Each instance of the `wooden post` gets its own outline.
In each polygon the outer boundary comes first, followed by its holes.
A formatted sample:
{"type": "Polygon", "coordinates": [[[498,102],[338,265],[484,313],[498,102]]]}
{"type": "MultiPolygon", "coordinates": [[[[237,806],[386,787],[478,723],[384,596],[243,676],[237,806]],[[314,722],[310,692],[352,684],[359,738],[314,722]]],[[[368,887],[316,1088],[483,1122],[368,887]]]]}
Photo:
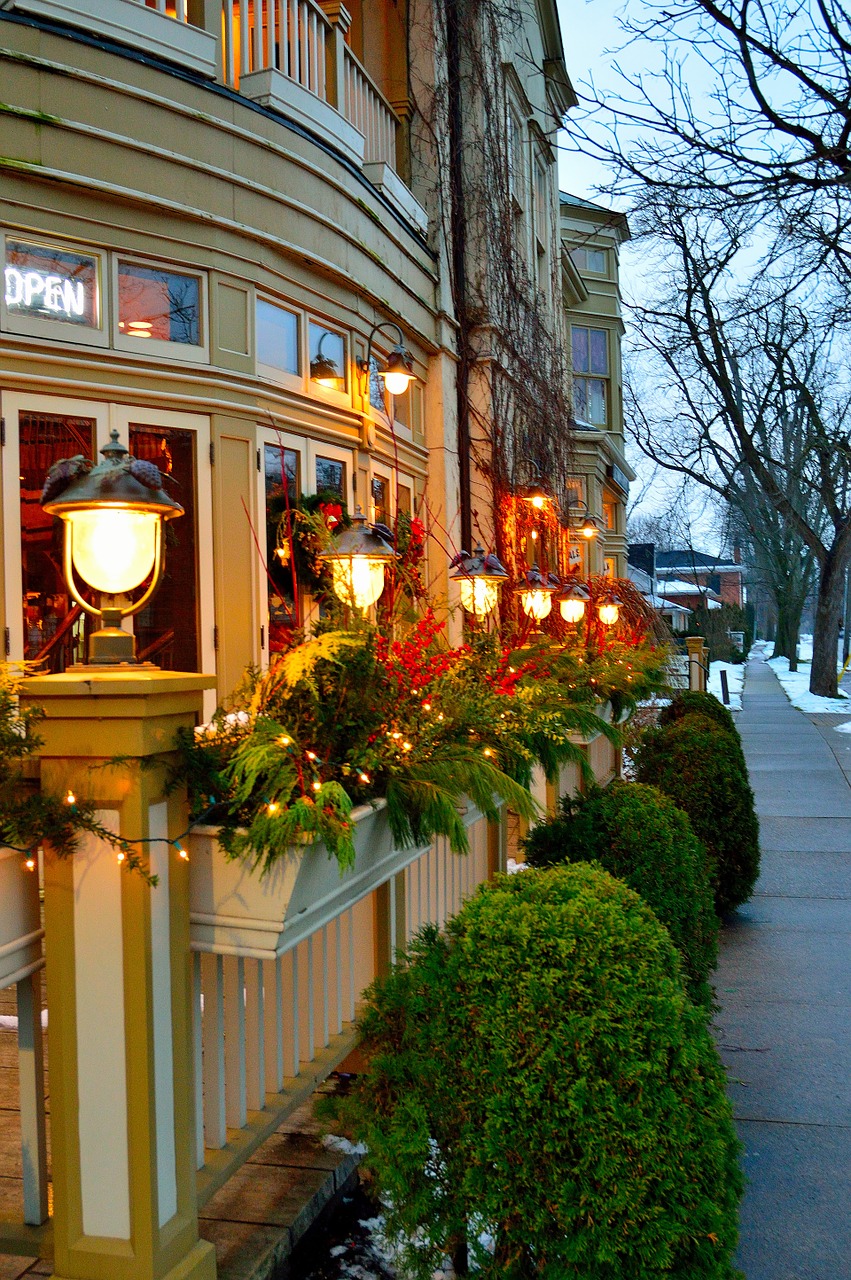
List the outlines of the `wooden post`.
{"type": "Polygon", "coordinates": [[[94,803],[100,824],[130,840],[146,840],[141,847],[159,883],[154,887],[119,864],[114,846],[92,834],[80,838],[73,858],[46,852],[44,909],[50,1041],[51,1138],[54,1191],[54,1280],[215,1280],[215,1250],[198,1236],[195,1166],[193,1051],[189,938],[189,868],[172,843],[186,828],[185,800],[165,791],[165,761],[178,727],[192,728],[211,678],[173,672],[92,668],[24,681],[22,702],[43,707],[41,767],[42,787],[53,794],[72,793],[94,803]],[[119,755],[125,763],[109,765],[119,755]]]}
{"type": "Polygon", "coordinates": [[[328,102],[340,113],[346,116],[345,70],[345,38],[351,25],[351,16],[340,0],[318,0],[319,5],[331,25],[330,37],[326,42],[326,95],[328,102]]]}
{"type": "Polygon", "coordinates": [[[40,1225],[48,1219],[48,1185],[46,1151],[43,1041],[41,1017],[41,972],[37,970],[17,983],[18,1042],[24,1205],[24,1222],[29,1225],[40,1225]]]}
{"type": "Polygon", "coordinates": [[[705,670],[705,655],[709,651],[705,649],[702,637],[686,637],[686,643],[689,660],[689,691],[696,691],[705,692],[706,687],[705,670]]]}

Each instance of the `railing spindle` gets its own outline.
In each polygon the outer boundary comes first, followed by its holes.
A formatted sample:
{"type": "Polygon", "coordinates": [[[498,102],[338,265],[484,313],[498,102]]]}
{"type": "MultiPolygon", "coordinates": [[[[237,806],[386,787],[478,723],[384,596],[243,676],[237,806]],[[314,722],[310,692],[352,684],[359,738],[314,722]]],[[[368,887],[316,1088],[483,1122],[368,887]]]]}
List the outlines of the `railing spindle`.
{"type": "Polygon", "coordinates": [[[283,957],[277,956],[275,960],[263,961],[265,1035],[264,1035],[266,1068],[265,1085],[266,1092],[275,1093],[282,1091],[284,1078],[283,1033],[283,957]]]}
{"type": "Polygon", "coordinates": [[[227,956],[225,960],[225,1087],[227,1125],[232,1128],[242,1128],[246,1123],[245,1087],[246,1079],[245,1040],[245,1005],[244,958],[227,956]]]}
{"type": "Polygon", "coordinates": [[[250,959],[246,973],[245,1040],[246,1048],[246,1106],[249,1111],[261,1110],[265,1105],[265,1042],[264,991],[262,969],[263,961],[250,959]]]}
{"type": "Polygon", "coordinates": [[[205,1162],[203,1065],[202,1028],[203,1019],[202,1012],[202,975],[201,971],[202,957],[200,953],[192,953],[192,1022],[195,1089],[194,1093],[195,1113],[196,1168],[201,1168],[205,1162]]]}
{"type": "Polygon", "coordinates": [[[202,957],[204,1013],[203,1024],[203,1100],[205,1143],[210,1148],[218,1149],[226,1145],[224,1023],[224,997],[223,958],[220,954],[202,957]]]}

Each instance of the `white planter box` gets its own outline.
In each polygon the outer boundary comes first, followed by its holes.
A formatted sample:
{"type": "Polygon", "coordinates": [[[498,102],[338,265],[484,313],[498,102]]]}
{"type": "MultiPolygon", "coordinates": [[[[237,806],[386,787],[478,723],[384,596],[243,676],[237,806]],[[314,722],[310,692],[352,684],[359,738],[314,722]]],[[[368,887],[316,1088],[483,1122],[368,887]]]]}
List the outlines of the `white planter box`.
{"type": "Polygon", "coordinates": [[[0,845],[0,988],[10,986],[42,966],[42,931],[41,927],[38,874],[25,869],[23,855],[0,845]]]}
{"type": "MultiPolygon", "coordinates": [[[[190,925],[192,950],[270,959],[292,947],[426,852],[425,848],[396,849],[390,832],[384,800],[354,810],[356,860],[354,868],[342,874],[335,858],[329,857],[323,844],[295,848],[264,877],[243,860],[228,860],[218,841],[217,827],[196,827],[188,841],[190,877],[190,925]]],[[[479,819],[479,812],[471,806],[463,818],[467,825],[479,819]]]]}

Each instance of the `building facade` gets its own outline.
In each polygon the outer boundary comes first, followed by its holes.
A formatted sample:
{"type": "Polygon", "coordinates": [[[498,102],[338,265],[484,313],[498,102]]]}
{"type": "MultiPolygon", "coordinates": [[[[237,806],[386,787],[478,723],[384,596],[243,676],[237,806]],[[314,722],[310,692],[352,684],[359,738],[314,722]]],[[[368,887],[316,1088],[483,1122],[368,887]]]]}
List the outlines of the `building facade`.
{"type": "Polygon", "coordinates": [[[560,212],[562,285],[570,360],[574,422],[575,488],[569,507],[577,521],[589,512],[601,528],[599,537],[582,544],[584,573],[625,577],[627,572],[626,503],[634,474],[625,457],[625,439],[621,345],[623,333],[619,279],[619,250],[630,239],[626,216],[561,191],[560,212]]]}

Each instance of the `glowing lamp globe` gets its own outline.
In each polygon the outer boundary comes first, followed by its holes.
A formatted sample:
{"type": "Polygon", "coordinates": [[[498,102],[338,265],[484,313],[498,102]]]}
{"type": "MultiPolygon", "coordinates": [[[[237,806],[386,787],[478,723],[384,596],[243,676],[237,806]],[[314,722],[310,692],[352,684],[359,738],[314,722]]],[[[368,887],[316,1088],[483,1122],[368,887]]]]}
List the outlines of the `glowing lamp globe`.
{"type": "Polygon", "coordinates": [[[183,508],[164,491],[162,473],[152,462],[134,458],[120,442],[114,429],[109,443],[101,451],[105,461],[94,465],[82,456],[58,461],[48,473],[42,495],[44,511],[64,521],[64,574],[70,595],[84,611],[103,620],[104,626],[90,637],[89,661],[100,666],[135,662],[135,640],[121,625],[121,619],[141,610],[152,597],[161,580],[164,567],[163,522],[183,515],[183,508]],[[77,579],[101,597],[96,606],[80,592],[77,579]],[[146,581],[148,585],[139,598],[132,602],[126,598],[146,581]]]}
{"type": "Polygon", "coordinates": [[[537,622],[542,621],[552,612],[552,598],[559,586],[558,579],[550,574],[544,575],[539,570],[536,563],[526,573],[518,590],[522,609],[530,619],[537,622]]]}
{"type": "Polygon", "coordinates": [[[586,539],[590,540],[598,536],[599,531],[596,523],[592,517],[588,515],[579,527],[580,534],[586,539]]]}
{"type": "Polygon", "coordinates": [[[384,381],[387,391],[392,395],[396,396],[405,393],[416,376],[413,371],[413,360],[410,352],[400,343],[390,352],[384,370],[378,369],[378,374],[384,381]]]}
{"type": "Polygon", "coordinates": [[[567,622],[575,625],[579,623],[585,615],[589,594],[585,587],[577,582],[567,582],[556,596],[562,618],[567,622]]]}
{"type": "Polygon", "coordinates": [[[619,608],[620,602],[617,596],[612,593],[606,593],[599,601],[597,605],[597,610],[600,621],[604,626],[613,626],[617,624],[619,616],[619,608]]]}
{"type": "Polygon", "coordinates": [[[343,604],[365,612],[379,599],[384,587],[386,565],[395,559],[396,552],[379,534],[369,528],[365,517],[359,509],[352,518],[352,526],[335,536],[333,547],[319,556],[331,569],[333,590],[343,604]]]}
{"type": "Polygon", "coordinates": [[[452,560],[451,567],[456,571],[450,574],[450,580],[459,582],[461,603],[464,610],[478,617],[483,617],[493,610],[498,601],[500,588],[509,575],[495,555],[486,554],[482,546],[478,545],[471,556],[463,551],[452,560]]]}

